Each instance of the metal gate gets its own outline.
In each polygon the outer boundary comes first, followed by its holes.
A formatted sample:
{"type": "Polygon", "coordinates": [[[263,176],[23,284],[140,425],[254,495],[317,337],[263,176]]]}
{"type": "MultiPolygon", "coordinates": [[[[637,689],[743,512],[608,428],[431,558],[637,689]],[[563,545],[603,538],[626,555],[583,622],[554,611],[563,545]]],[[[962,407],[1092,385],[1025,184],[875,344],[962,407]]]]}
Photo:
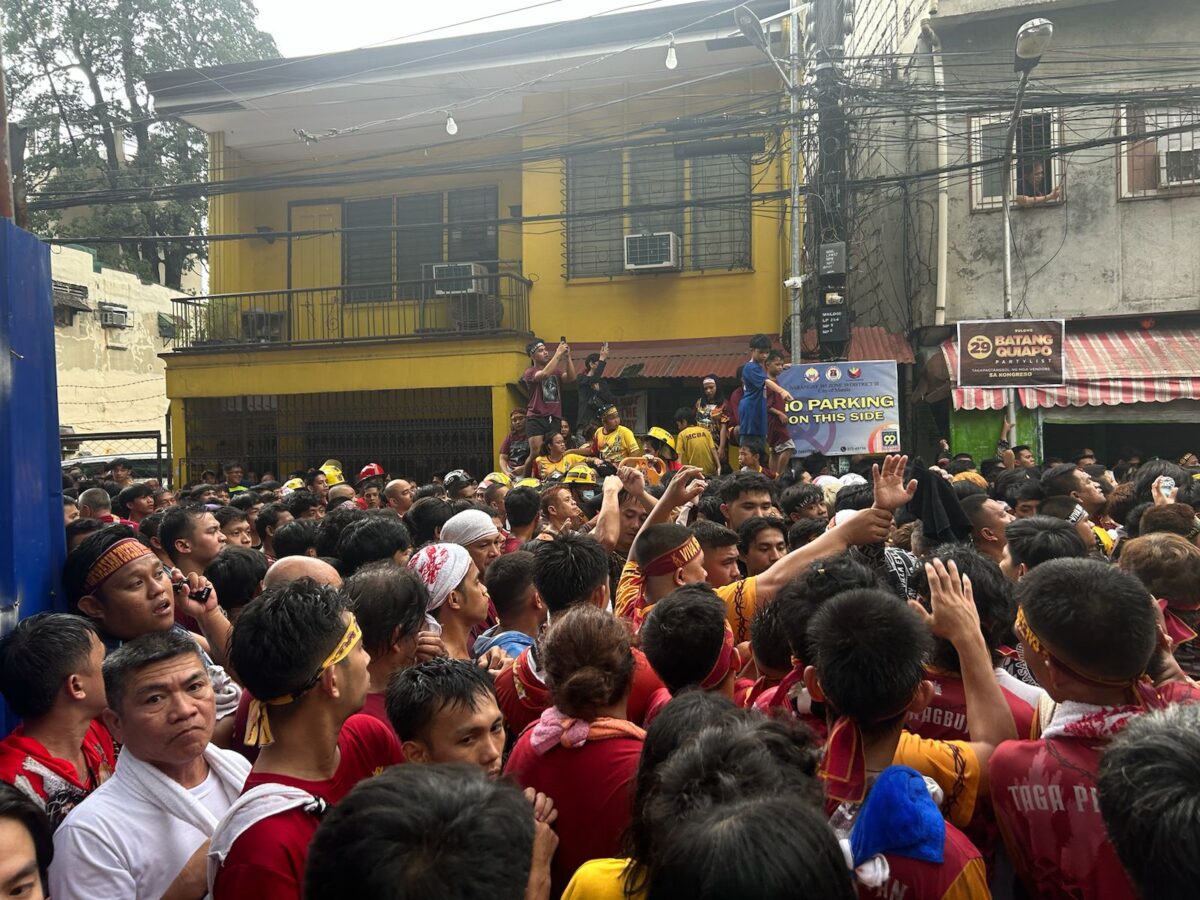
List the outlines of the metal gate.
{"type": "Polygon", "coordinates": [[[154,478],[167,487],[171,477],[170,459],[165,442],[160,431],[127,431],[119,432],[60,433],[62,468],[64,473],[78,466],[87,478],[98,478],[108,471],[113,459],[124,458],[130,462],[134,479],[139,481],[154,478]]]}

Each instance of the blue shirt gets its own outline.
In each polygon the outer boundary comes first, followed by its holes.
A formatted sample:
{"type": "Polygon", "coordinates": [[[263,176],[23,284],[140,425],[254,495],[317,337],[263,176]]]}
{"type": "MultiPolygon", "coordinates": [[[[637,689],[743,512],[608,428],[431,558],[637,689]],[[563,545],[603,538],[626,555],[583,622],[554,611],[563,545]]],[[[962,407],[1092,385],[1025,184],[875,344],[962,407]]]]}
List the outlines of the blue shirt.
{"type": "Polygon", "coordinates": [[[500,626],[498,624],[479,635],[474,644],[472,650],[473,657],[477,658],[485,653],[493,647],[499,646],[511,657],[515,658],[525,649],[533,645],[536,639],[520,631],[499,631],[500,626]]]}
{"type": "Polygon", "coordinates": [[[767,409],[764,392],[767,375],[763,366],[752,360],[743,367],[743,385],[744,393],[739,406],[739,437],[758,437],[765,438],[767,433],[767,409]]]}

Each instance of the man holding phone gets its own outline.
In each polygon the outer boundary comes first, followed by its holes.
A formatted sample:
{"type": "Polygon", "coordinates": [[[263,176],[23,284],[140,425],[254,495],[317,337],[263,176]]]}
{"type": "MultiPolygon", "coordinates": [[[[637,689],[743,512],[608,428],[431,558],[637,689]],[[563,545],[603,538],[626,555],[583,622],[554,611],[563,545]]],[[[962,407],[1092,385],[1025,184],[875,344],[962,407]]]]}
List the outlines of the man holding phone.
{"type": "Polygon", "coordinates": [[[542,340],[533,340],[526,348],[532,364],[523,373],[522,380],[529,392],[525,429],[525,433],[529,440],[529,455],[524,468],[525,474],[529,474],[540,451],[544,440],[559,430],[562,416],[562,383],[576,381],[576,372],[570,349],[564,335],[553,355],[542,340]]]}

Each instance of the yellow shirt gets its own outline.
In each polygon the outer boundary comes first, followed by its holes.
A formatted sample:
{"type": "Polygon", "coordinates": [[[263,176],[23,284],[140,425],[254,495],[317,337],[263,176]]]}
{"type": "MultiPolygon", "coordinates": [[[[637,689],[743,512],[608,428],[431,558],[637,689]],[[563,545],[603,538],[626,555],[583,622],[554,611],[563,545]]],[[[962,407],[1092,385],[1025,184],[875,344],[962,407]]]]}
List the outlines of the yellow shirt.
{"type": "Polygon", "coordinates": [[[695,466],[701,468],[705,474],[710,476],[716,474],[715,460],[715,447],[711,433],[708,429],[698,426],[692,426],[682,430],[676,438],[676,448],[681,466],[695,466]]]}
{"type": "MultiPolygon", "coordinates": [[[[562,900],[626,900],[625,885],[625,872],[630,861],[626,859],[614,858],[602,858],[586,862],[578,868],[562,895],[562,900]]],[[[633,900],[644,900],[647,891],[641,890],[632,895],[633,900]]]]}
{"type": "Polygon", "coordinates": [[[967,742],[926,739],[908,731],[902,731],[892,764],[909,766],[924,775],[934,779],[942,789],[944,796],[941,810],[949,822],[963,829],[971,822],[975,809],[980,785],[981,769],[977,755],[967,742]]]}
{"type": "Polygon", "coordinates": [[[567,453],[557,462],[552,462],[548,456],[539,456],[536,460],[537,477],[543,479],[556,472],[564,473],[575,464],[586,461],[588,457],[573,453],[567,453]]]}
{"type": "Polygon", "coordinates": [[[640,449],[632,430],[620,424],[612,433],[606,433],[602,427],[597,429],[594,435],[594,448],[597,455],[613,465],[619,464],[622,460],[631,456],[640,455],[640,449]]]}

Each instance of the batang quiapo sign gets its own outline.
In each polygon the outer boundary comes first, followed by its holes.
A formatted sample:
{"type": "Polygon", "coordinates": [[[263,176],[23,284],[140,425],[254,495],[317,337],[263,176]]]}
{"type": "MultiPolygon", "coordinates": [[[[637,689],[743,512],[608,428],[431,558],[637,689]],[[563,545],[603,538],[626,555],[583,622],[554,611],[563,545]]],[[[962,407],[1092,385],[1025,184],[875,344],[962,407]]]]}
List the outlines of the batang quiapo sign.
{"type": "Polygon", "coordinates": [[[901,451],[899,420],[897,364],[894,360],[883,361],[803,363],[792,366],[782,373],[778,381],[794,398],[786,407],[789,433],[800,456],[815,452],[833,455],[894,452],[901,451]]]}
{"type": "Polygon", "coordinates": [[[981,388],[1009,388],[1062,386],[1065,382],[1064,351],[1064,320],[1032,320],[1001,319],[958,322],[958,383],[960,387],[981,388]]]}

